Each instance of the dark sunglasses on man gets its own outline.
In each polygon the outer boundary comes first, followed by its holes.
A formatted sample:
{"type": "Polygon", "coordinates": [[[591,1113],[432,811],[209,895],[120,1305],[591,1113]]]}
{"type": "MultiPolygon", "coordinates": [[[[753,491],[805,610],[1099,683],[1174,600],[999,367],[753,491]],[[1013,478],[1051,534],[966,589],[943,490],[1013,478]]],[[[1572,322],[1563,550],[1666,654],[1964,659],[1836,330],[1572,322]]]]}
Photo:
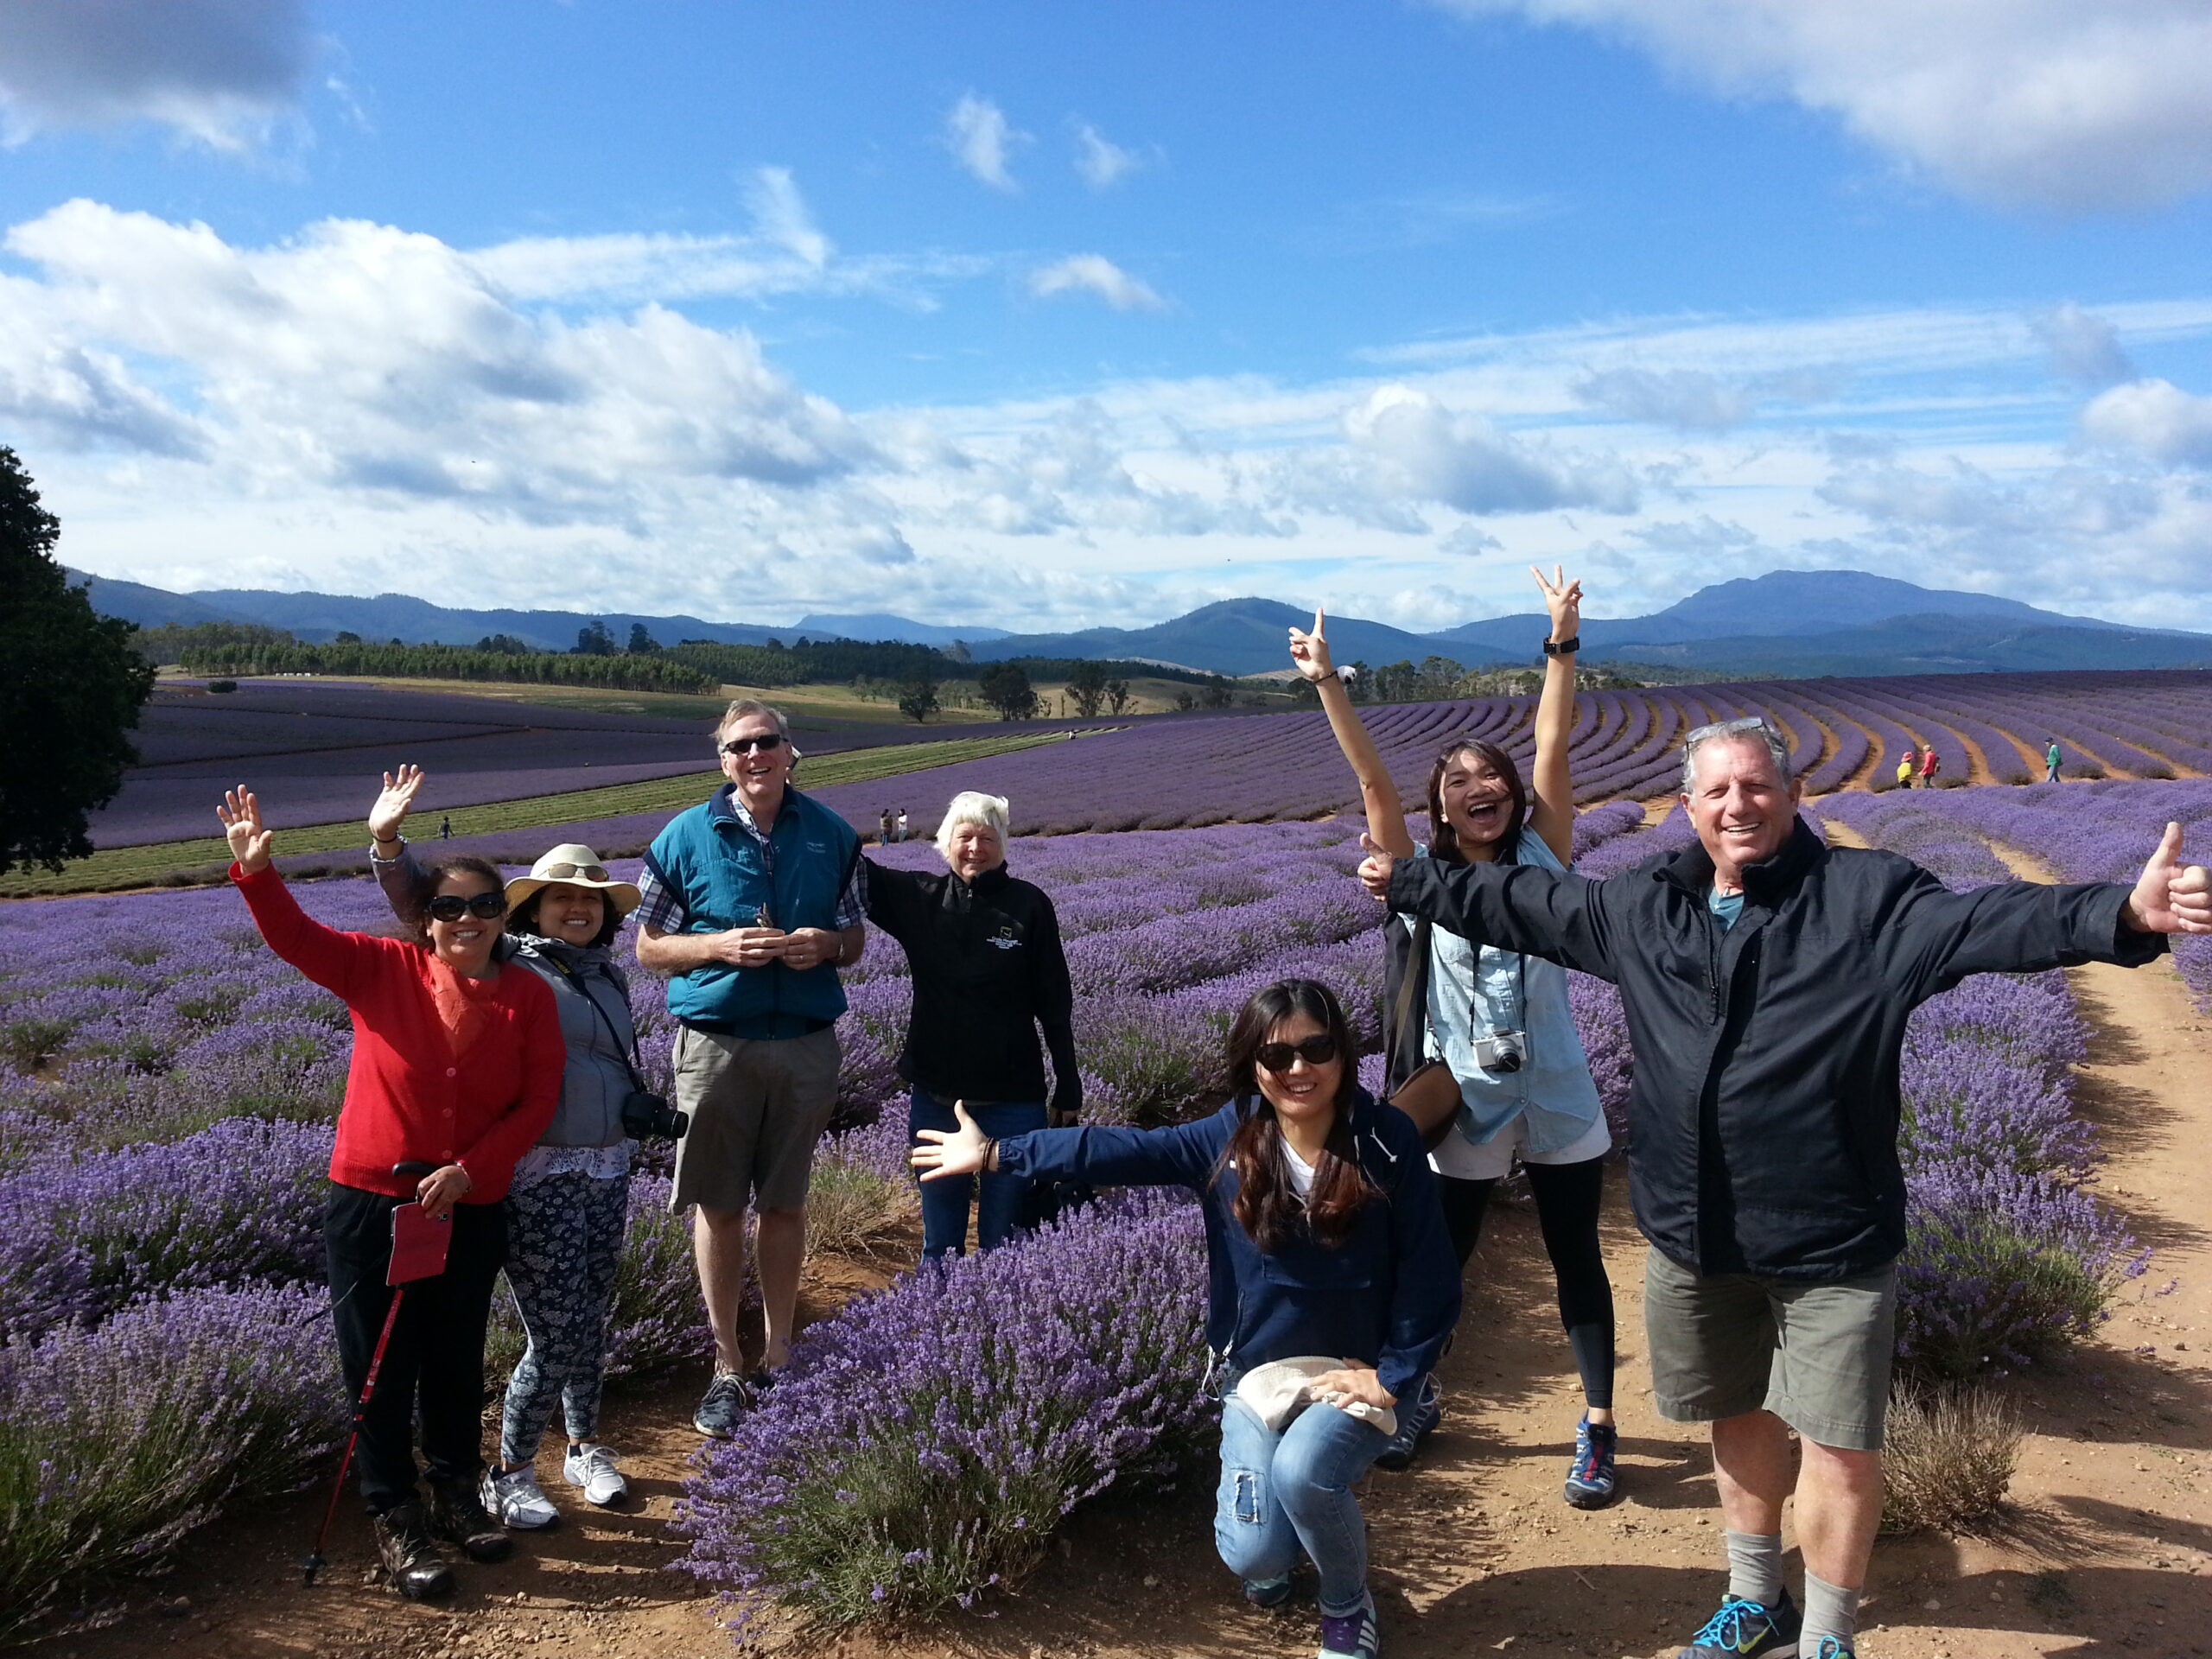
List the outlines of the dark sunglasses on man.
{"type": "Polygon", "coordinates": [[[467,913],[485,920],[501,918],[507,912],[507,903],[502,892],[492,890],[465,898],[459,894],[442,893],[430,898],[424,907],[432,919],[448,924],[458,921],[467,913]]]}
{"type": "Polygon", "coordinates": [[[1337,1058],[1338,1046],[1334,1038],[1325,1033],[1306,1038],[1296,1044],[1283,1042],[1262,1043],[1255,1051],[1255,1060],[1261,1067],[1272,1073],[1285,1073],[1300,1058],[1313,1067],[1325,1065],[1337,1058]]]}
{"type": "Polygon", "coordinates": [[[732,738],[720,744],[720,752],[724,754],[743,754],[756,749],[764,753],[774,753],[784,746],[785,740],[782,734],[772,732],[757,736],[732,738]]]}

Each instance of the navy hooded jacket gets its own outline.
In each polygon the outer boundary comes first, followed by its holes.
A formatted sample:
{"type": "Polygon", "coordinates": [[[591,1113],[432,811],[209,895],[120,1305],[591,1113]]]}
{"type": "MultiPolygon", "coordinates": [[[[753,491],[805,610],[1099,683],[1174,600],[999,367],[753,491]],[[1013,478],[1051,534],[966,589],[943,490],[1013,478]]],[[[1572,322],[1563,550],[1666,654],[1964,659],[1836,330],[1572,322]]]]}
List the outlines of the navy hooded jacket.
{"type": "Polygon", "coordinates": [[[1360,1090],[1354,1098],[1350,1125],[1358,1166],[1381,1196],[1364,1205],[1343,1245],[1329,1249],[1300,1231],[1276,1253],[1263,1254],[1233,1214],[1238,1173],[1222,1159],[1237,1123],[1258,1104],[1246,1096],[1195,1122],[1151,1130],[1105,1127],[1039,1130],[999,1141],[999,1169],[1011,1174],[1113,1185],[1173,1185],[1192,1188],[1200,1199],[1207,1236],[1209,1268],[1208,1341],[1233,1376],[1273,1360],[1318,1355],[1373,1363],[1382,1388],[1401,1399],[1436,1364],[1460,1312],[1460,1278],[1420,1135],[1409,1117],[1360,1090]]]}

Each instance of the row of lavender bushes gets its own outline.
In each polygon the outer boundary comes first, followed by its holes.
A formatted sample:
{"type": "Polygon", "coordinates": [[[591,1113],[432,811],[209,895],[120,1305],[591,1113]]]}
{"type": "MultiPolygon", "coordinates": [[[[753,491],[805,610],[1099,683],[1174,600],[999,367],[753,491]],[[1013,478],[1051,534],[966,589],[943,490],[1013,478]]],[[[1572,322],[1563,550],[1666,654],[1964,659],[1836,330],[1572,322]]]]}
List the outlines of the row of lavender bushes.
{"type": "MultiPolygon", "coordinates": [[[[2118,1287],[2148,1266],[2121,1221],[2086,1190],[2096,1152],[2094,1131],[2074,1109],[2072,1067],[2086,1055],[2088,1030],[2062,973],[1978,976],[1928,1001],[1910,1019],[1903,1064],[1909,1244],[1899,1268],[1898,1354],[1911,1373],[1949,1382],[2033,1363],[2093,1331],[2118,1287]]],[[[2012,800],[2023,793],[2084,793],[2083,785],[2059,785],[2025,791],[1834,795],[1820,809],[1876,845],[1910,856],[1960,890],[2012,878],[1964,803],[2012,800]]],[[[2139,793],[2162,786],[2133,783],[2117,787],[2139,793]]],[[[2135,847],[2138,866],[2151,842],[2135,847]]]]}

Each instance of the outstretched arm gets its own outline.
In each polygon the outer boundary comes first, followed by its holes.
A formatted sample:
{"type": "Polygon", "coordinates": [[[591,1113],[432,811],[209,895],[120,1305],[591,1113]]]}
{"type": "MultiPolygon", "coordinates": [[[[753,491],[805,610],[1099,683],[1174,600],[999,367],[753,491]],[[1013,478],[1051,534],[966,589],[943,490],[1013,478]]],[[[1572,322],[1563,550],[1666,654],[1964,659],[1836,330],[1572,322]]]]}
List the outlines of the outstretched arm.
{"type": "Polygon", "coordinates": [[[1289,629],[1290,658],[1302,677],[1316,688],[1335,736],[1360,785],[1363,810],[1372,836],[1396,857],[1412,857],[1414,848],[1396,788],[1370,734],[1354,710],[1340,674],[1333,665],[1325,636],[1325,614],[1317,607],[1313,631],[1289,629]]]}
{"type": "Polygon", "coordinates": [[[403,922],[415,922],[415,888],[422,868],[413,856],[400,830],[414,798],[427,778],[421,767],[403,764],[397,775],[389,772],[383,773],[383,788],[371,808],[367,822],[372,838],[371,866],[380,889],[395,916],[403,922]]]}
{"type": "Polygon", "coordinates": [[[2212,934],[2212,877],[2204,867],[2182,865],[2183,835],[2180,823],[2169,822],[2160,844],[2145,866],[2122,912],[2123,925],[2138,932],[2164,934],[2212,934]]]}
{"type": "Polygon", "coordinates": [[[1472,942],[1547,959],[1607,980],[1614,980],[1613,922],[1605,907],[1605,882],[1529,865],[1502,865],[1488,861],[1454,866],[1435,859],[1397,859],[1363,837],[1368,854],[1357,874],[1371,895],[1395,912],[1423,918],[1472,942]]]}
{"type": "Polygon", "coordinates": [[[364,964],[381,948],[377,942],[330,927],[306,915],[271,863],[273,833],[264,827],[257,797],[243,785],[228,791],[217,810],[234,859],[233,877],[264,938],[276,954],[314,982],[346,1000],[364,964]]]}
{"type": "MultiPolygon", "coordinates": [[[[1548,654],[1545,677],[1537,710],[1531,825],[1563,865],[1570,863],[1575,810],[1568,752],[1575,715],[1576,682],[1574,653],[1548,654]]],[[[1569,582],[1558,564],[1550,581],[1537,568],[1529,567],[1545,596],[1552,623],[1548,642],[1554,646],[1578,640],[1581,591],[1579,579],[1569,582]]]]}
{"type": "Polygon", "coordinates": [[[986,1136],[960,1101],[955,1101],[956,1131],[920,1130],[909,1160],[923,1182],[997,1170],[1020,1176],[1082,1179],[1110,1185],[1178,1185],[1198,1190],[1210,1179],[1220,1142],[1211,1118],[1149,1130],[1120,1127],[1050,1128],[997,1140],[986,1136]]]}

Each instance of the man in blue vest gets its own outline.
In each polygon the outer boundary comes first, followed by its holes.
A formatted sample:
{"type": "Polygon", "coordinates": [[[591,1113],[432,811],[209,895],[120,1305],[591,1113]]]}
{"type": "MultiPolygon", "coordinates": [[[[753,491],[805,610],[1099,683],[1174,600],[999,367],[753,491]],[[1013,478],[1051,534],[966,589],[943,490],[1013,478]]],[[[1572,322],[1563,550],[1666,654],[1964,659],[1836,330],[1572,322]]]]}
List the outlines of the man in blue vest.
{"type": "Polygon", "coordinates": [[[836,1105],[841,1052],[833,1024],[847,1006],[836,969],[859,960],[864,947],[865,892],[858,836],[842,817],[790,786],[796,755],[781,712],[747,698],[730,703],[716,734],[725,783],[706,803],[677,815],[654,840],[641,872],[638,961],[670,976],[668,1007],[682,1024],[673,1055],[677,1107],[690,1114],[690,1130],[678,1143],[671,1210],[696,1205],[694,1252],[716,1352],[716,1375],[694,1419],[701,1433],[726,1439],[774,1370],[787,1361],[804,1249],[806,1199],[813,1153],[836,1105]],[[764,1305],[765,1346],[760,1370],[747,1374],[735,1325],[745,1274],[747,1209],[758,1209],[756,1251],[764,1305]]]}

